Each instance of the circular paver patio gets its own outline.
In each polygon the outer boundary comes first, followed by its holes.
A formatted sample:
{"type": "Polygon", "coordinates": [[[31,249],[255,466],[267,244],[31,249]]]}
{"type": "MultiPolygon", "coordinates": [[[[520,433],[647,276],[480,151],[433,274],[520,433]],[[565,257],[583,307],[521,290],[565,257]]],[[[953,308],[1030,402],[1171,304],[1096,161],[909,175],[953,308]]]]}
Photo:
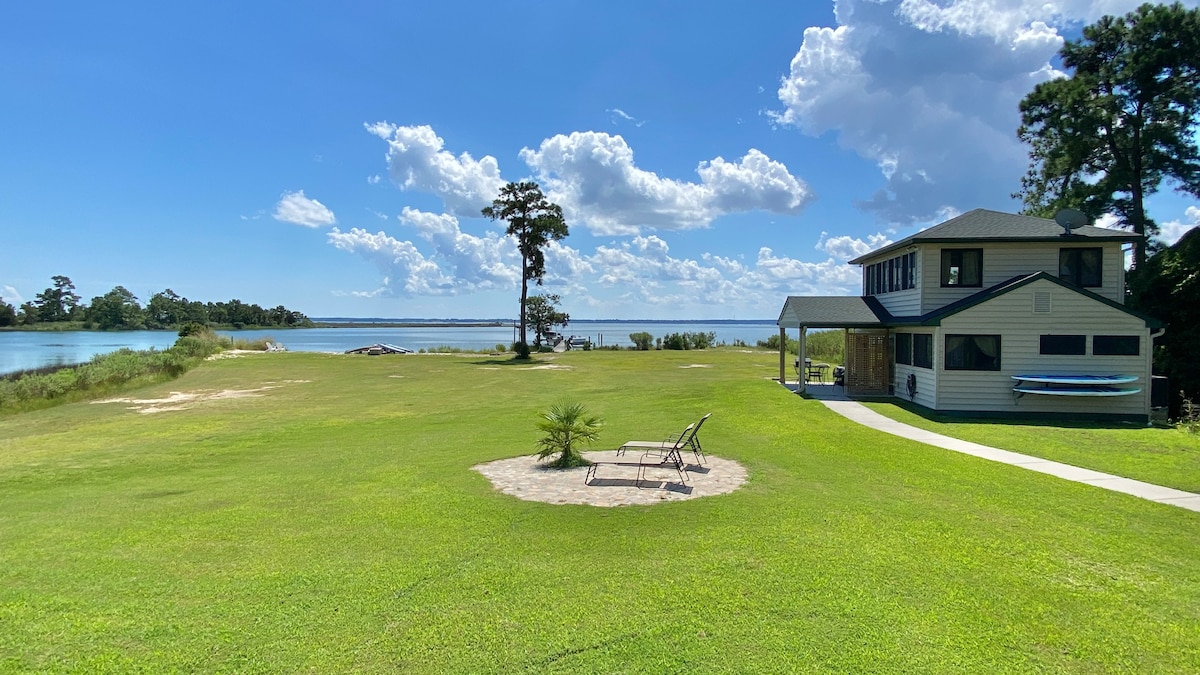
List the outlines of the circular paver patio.
{"type": "MultiPolygon", "coordinates": [[[[655,504],[722,494],[734,491],[746,481],[747,473],[744,467],[734,461],[708,455],[703,465],[694,461],[687,465],[687,482],[683,483],[675,469],[650,468],[646,470],[644,480],[637,482],[637,467],[599,465],[596,476],[586,485],[587,466],[565,470],[549,468],[531,455],[493,461],[472,467],[490,480],[497,490],[524,500],[560,504],[577,504],[606,507],[642,504],[655,504]]],[[[639,455],[619,457],[612,450],[584,452],[583,456],[592,461],[637,461],[639,455]]]]}

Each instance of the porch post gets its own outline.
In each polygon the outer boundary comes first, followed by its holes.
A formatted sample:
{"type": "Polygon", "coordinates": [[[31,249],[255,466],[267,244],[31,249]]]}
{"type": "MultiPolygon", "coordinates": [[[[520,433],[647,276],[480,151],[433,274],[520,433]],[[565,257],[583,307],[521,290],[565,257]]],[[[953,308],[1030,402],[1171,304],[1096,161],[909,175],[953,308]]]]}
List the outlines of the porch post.
{"type": "Polygon", "coordinates": [[[799,365],[798,372],[798,392],[806,392],[807,373],[806,364],[806,327],[801,324],[798,334],[798,353],[797,357],[799,365]]]}
{"type": "Polygon", "coordinates": [[[786,351],[787,335],[785,327],[779,326],[780,337],[779,356],[779,380],[781,385],[786,385],[786,351]]]}

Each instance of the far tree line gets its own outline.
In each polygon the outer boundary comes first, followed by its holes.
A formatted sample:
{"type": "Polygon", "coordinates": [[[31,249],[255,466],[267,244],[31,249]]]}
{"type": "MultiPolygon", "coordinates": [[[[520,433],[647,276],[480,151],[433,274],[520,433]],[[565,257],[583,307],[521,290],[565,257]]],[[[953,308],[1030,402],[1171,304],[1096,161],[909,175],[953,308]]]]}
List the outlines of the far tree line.
{"type": "Polygon", "coordinates": [[[51,278],[52,284],[34,298],[16,307],[0,298],[0,327],[31,326],[38,324],[75,323],[81,328],[105,330],[171,329],[194,323],[238,328],[259,327],[313,327],[312,321],[303,313],[280,306],[268,309],[234,299],[227,302],[203,302],[182,297],[170,289],[154,293],[143,307],[136,296],[123,286],[117,286],[104,295],[93,297],[89,304],[83,302],[69,276],[56,275],[51,278]]]}

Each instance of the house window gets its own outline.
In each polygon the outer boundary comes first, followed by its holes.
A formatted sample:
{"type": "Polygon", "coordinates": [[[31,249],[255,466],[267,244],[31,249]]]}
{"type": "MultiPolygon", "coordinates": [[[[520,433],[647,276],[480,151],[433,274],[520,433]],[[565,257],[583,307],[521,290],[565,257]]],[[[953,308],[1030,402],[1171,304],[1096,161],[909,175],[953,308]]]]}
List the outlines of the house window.
{"type": "Polygon", "coordinates": [[[1001,341],[999,335],[946,335],[946,344],[945,369],[953,370],[998,371],[1001,363],[1000,354],[1001,341]]]}
{"type": "Polygon", "coordinates": [[[941,254],[941,286],[946,287],[982,287],[982,249],[942,249],[941,254]]]}
{"type": "Polygon", "coordinates": [[[929,368],[933,368],[933,349],[932,334],[913,334],[913,365],[918,367],[929,368]]]}
{"type": "Polygon", "coordinates": [[[1102,248],[1066,248],[1060,249],[1059,272],[1059,278],[1080,287],[1102,287],[1102,248]]]}
{"type": "Polygon", "coordinates": [[[1093,356],[1105,355],[1137,356],[1140,352],[1140,337],[1136,335],[1094,335],[1093,340],[1093,356]]]}
{"type": "Polygon", "coordinates": [[[1040,335],[1040,355],[1086,355],[1086,335],[1040,335]]]}
{"type": "Polygon", "coordinates": [[[887,260],[864,266],[864,295],[872,296],[916,288],[915,280],[916,270],[915,252],[891,258],[887,260]]]}
{"type": "Polygon", "coordinates": [[[895,360],[897,364],[911,365],[913,362],[913,354],[912,350],[913,342],[913,334],[909,333],[896,333],[895,360]]]}

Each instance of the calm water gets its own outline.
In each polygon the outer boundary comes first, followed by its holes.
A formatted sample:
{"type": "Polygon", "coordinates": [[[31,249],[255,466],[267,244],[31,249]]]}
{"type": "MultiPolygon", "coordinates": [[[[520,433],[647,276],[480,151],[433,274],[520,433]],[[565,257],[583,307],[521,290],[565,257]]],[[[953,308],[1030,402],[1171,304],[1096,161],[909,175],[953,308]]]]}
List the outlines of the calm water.
{"type": "MultiPolygon", "coordinates": [[[[376,343],[388,343],[416,350],[447,346],[473,350],[492,349],[498,344],[508,345],[515,340],[512,327],[430,327],[394,328],[321,328],[313,329],[221,331],[226,335],[247,339],[270,337],[292,351],[339,352],[376,343]]],[[[0,374],[47,366],[86,362],[95,355],[111,352],[124,347],[137,350],[169,348],[178,337],[174,331],[93,332],[89,331],[52,332],[4,331],[0,333],[0,374]]],[[[737,322],[630,322],[574,321],[565,329],[564,334],[590,338],[594,344],[632,346],[628,338],[629,333],[646,332],[657,338],[673,332],[715,332],[718,341],[729,343],[739,339],[751,344],[778,333],[773,320],[737,322]]]]}

